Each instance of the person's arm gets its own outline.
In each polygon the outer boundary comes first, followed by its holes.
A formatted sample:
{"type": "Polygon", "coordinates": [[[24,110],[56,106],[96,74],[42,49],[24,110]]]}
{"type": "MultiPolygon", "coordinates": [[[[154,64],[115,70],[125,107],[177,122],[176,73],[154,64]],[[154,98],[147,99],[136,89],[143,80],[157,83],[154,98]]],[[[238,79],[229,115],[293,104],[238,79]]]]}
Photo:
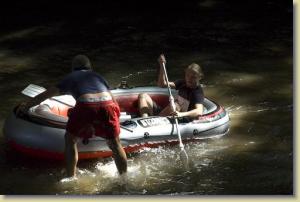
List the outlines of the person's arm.
{"type": "MultiPolygon", "coordinates": [[[[164,55],[162,54],[161,54],[158,59],[158,64],[159,62],[160,68],[158,78],[157,85],[160,87],[167,87],[167,83],[166,81],[164,72],[163,67],[163,63],[166,64],[166,60],[164,55]]],[[[174,82],[170,82],[169,80],[169,84],[171,88],[175,88],[176,87],[174,82]]]]}
{"type": "Polygon", "coordinates": [[[203,91],[201,87],[200,87],[193,92],[190,102],[191,101],[192,101],[196,104],[194,104],[194,109],[184,112],[179,112],[177,111],[172,114],[179,117],[188,116],[192,118],[194,118],[203,114],[204,110],[204,104],[203,106],[204,100],[204,96],[203,91]]]}
{"type": "Polygon", "coordinates": [[[48,98],[55,96],[60,94],[60,92],[58,88],[56,87],[51,87],[47,89],[47,90],[33,98],[27,102],[21,104],[17,110],[17,115],[21,112],[25,113],[33,106],[40,104],[40,103],[48,98]]]}

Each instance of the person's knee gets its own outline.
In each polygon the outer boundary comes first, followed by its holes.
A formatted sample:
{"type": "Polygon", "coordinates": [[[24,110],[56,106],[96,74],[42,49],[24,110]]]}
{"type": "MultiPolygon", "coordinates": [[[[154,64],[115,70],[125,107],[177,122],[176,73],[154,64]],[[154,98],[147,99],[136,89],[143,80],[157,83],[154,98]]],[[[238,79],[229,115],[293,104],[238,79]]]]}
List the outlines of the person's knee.
{"type": "Polygon", "coordinates": [[[150,96],[146,93],[140,93],[138,96],[139,101],[140,100],[142,99],[146,99],[150,96]]]}

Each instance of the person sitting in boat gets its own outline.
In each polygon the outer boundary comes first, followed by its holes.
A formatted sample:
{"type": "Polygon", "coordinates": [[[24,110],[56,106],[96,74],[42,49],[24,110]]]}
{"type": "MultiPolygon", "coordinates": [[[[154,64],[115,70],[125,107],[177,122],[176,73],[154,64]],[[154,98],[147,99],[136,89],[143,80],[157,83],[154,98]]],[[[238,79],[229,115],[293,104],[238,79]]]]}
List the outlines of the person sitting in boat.
{"type": "Polygon", "coordinates": [[[72,72],[65,77],[59,84],[54,87],[51,87],[28,102],[21,105],[17,112],[17,116],[21,113],[26,113],[31,107],[36,105],[48,98],[61,94],[71,94],[76,99],[76,103],[75,107],[70,109],[68,113],[69,118],[66,126],[65,143],[65,152],[66,168],[68,177],[74,177],[76,174],[76,167],[78,159],[77,144],[78,137],[87,139],[93,136],[93,135],[103,137],[111,150],[118,170],[120,174],[126,173],[127,169],[127,159],[126,154],[120,142],[119,136],[120,130],[120,125],[119,121],[120,111],[119,106],[109,90],[109,86],[106,80],[98,74],[92,71],[92,67],[89,58],[84,55],[76,55],[72,61],[72,72]]]}
{"type": "MultiPolygon", "coordinates": [[[[174,82],[169,81],[170,87],[178,90],[178,95],[175,99],[176,111],[173,111],[170,105],[161,110],[159,106],[155,103],[147,93],[143,93],[139,94],[138,99],[139,112],[142,117],[146,117],[154,115],[162,116],[166,116],[189,117],[193,118],[197,117],[203,113],[204,108],[203,106],[204,96],[202,88],[199,82],[203,77],[202,67],[195,63],[191,63],[185,70],[185,79],[181,79],[174,82]]],[[[163,67],[163,63],[166,63],[165,55],[161,54],[158,59],[160,67],[157,84],[160,87],[166,87],[167,85],[164,73],[163,67]]]]}

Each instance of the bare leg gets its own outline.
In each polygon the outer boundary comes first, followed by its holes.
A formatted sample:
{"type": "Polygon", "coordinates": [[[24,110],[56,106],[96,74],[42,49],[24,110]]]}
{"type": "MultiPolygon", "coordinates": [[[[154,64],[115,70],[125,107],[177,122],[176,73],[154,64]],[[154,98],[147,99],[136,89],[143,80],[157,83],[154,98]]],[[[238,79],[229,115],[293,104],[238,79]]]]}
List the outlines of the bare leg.
{"type": "Polygon", "coordinates": [[[139,111],[141,116],[144,117],[148,117],[149,115],[153,115],[153,102],[150,96],[146,93],[141,93],[140,95],[139,93],[138,99],[139,111]]]}
{"type": "Polygon", "coordinates": [[[78,153],[76,139],[73,135],[67,132],[66,131],[65,138],[65,156],[67,175],[68,177],[72,177],[76,175],[76,167],[78,160],[78,153]]]}
{"type": "Polygon", "coordinates": [[[127,157],[125,152],[121,144],[119,137],[118,137],[114,139],[107,139],[106,141],[109,147],[112,151],[113,153],[113,157],[115,161],[116,166],[120,175],[121,175],[127,172],[127,157]]]}

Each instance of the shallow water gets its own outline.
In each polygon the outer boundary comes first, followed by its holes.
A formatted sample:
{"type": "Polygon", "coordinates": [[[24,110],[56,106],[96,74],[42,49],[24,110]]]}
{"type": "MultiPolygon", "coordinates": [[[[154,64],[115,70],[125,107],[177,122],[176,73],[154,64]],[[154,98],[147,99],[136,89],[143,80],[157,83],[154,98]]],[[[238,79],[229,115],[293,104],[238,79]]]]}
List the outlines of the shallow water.
{"type": "MultiPolygon", "coordinates": [[[[0,135],[0,171],[1,175],[0,194],[6,195],[23,194],[75,194],[118,195],[245,195],[293,194],[293,145],[293,78],[292,27],[290,20],[277,17],[282,15],[271,13],[267,16],[261,18],[262,22],[268,21],[271,25],[258,25],[256,20],[238,13],[238,17],[224,11],[224,19],[210,14],[209,9],[219,10],[221,5],[208,1],[203,6],[204,14],[214,22],[209,26],[209,21],[187,16],[186,19],[176,19],[173,24],[168,24],[171,18],[161,22],[166,26],[160,29],[140,24],[142,20],[149,21],[148,16],[138,20],[133,17],[114,18],[113,22],[108,18],[100,17],[84,27],[81,33],[72,33],[73,26],[72,22],[60,19],[43,24],[34,25],[0,34],[0,92],[2,100],[0,107],[0,128],[15,104],[27,98],[19,92],[29,84],[34,83],[46,87],[59,81],[69,70],[70,58],[78,53],[85,53],[91,58],[96,71],[102,74],[112,86],[117,86],[121,80],[126,80],[130,86],[154,85],[156,76],[156,59],[162,50],[166,53],[168,71],[170,80],[182,78],[184,67],[192,62],[196,62],[204,66],[205,78],[202,82],[206,96],[218,102],[228,111],[231,119],[230,132],[222,138],[205,140],[185,145],[190,162],[188,170],[180,162],[178,146],[145,149],[137,153],[128,155],[128,175],[126,179],[118,177],[116,168],[111,158],[79,162],[78,180],[64,179],[64,165],[60,162],[50,162],[31,159],[15,153],[7,147],[1,131],[0,135]],[[95,25],[102,26],[102,30],[93,30],[95,25]],[[96,37],[97,33],[101,35],[100,39],[96,37]],[[245,35],[253,37],[244,39],[245,35]],[[108,30],[114,30],[111,35],[108,30]],[[208,25],[204,30],[203,24],[208,25]]],[[[291,15],[291,10],[278,10],[287,15],[291,15]]],[[[277,1],[269,1],[272,9],[277,1]]]]}

